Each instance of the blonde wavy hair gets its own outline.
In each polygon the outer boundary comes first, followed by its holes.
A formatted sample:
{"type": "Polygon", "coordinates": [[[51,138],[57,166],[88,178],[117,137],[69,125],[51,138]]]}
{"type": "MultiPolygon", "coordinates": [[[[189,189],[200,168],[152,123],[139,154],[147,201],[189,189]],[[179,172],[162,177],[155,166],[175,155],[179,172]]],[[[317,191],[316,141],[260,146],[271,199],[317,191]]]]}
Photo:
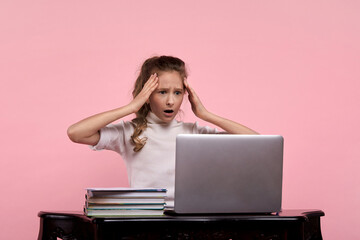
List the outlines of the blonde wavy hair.
{"type": "MultiPolygon", "coordinates": [[[[145,84],[153,73],[156,73],[160,71],[177,71],[180,75],[182,79],[187,79],[187,73],[184,61],[178,58],[170,56],[156,56],[148,59],[144,62],[140,70],[140,73],[136,80],[132,94],[134,98],[140,93],[145,84]]],[[[132,119],[135,128],[133,134],[131,137],[131,142],[134,146],[133,151],[136,152],[140,151],[146,143],[147,139],[146,137],[140,138],[141,133],[147,128],[147,122],[146,118],[150,110],[151,111],[149,103],[145,103],[136,114],[136,118],[132,119]]]]}

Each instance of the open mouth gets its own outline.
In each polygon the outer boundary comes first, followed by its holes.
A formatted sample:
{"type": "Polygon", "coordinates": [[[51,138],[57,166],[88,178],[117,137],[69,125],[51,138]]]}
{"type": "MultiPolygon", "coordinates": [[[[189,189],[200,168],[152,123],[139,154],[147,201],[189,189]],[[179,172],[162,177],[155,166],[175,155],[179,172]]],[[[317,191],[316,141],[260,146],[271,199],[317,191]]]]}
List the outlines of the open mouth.
{"type": "Polygon", "coordinates": [[[168,114],[175,112],[173,110],[169,109],[168,110],[164,110],[165,113],[170,113],[168,114]]]}

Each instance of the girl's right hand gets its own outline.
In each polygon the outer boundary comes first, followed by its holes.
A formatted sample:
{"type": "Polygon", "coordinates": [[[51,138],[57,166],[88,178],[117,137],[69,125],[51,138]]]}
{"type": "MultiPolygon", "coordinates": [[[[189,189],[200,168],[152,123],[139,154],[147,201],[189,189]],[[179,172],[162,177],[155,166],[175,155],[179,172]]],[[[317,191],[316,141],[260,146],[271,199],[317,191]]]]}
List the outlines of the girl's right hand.
{"type": "Polygon", "coordinates": [[[91,145],[96,145],[100,138],[100,129],[111,123],[128,115],[132,113],[136,113],[148,100],[152,92],[157,88],[158,84],[158,78],[156,73],[151,75],[141,91],[128,105],[108,111],[97,114],[89,117],[78,122],[74,124],[69,127],[67,132],[69,137],[73,142],[91,145]]]}
{"type": "Polygon", "coordinates": [[[130,105],[132,106],[133,110],[134,114],[135,113],[140,110],[140,109],[148,100],[153,91],[157,88],[159,79],[156,73],[155,73],[150,76],[150,77],[139,94],[131,101],[130,105]]]}

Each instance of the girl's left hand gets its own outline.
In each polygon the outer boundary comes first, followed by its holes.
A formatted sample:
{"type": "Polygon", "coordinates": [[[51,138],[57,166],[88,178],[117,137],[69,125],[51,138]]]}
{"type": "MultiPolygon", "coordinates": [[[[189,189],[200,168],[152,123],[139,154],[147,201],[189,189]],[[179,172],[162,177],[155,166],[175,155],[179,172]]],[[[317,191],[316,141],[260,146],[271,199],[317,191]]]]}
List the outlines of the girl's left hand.
{"type": "Polygon", "coordinates": [[[188,97],[191,104],[192,110],[196,116],[200,118],[201,119],[205,120],[206,115],[208,112],[201,102],[199,98],[192,87],[191,88],[187,81],[185,78],[184,83],[184,84],[189,95],[188,97]]]}

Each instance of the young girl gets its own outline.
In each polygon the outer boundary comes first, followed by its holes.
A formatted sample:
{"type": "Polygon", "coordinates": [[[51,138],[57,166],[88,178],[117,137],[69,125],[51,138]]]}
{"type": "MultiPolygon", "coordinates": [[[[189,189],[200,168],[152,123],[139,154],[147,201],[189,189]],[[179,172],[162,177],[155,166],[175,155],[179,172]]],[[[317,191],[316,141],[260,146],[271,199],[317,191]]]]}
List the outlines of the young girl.
{"type": "Polygon", "coordinates": [[[195,123],[184,123],[175,119],[187,91],[188,97],[194,114],[199,118],[220,127],[226,132],[232,134],[257,134],[256,132],[242,125],[209,112],[203,105],[193,89],[189,85],[186,80],[187,74],[184,62],[178,58],[167,56],[160,56],[147,59],[142,66],[133,91],[133,100],[128,104],[121,107],[92,116],[70,126],[68,130],[68,136],[73,142],[91,145],[94,150],[106,149],[115,151],[120,154],[126,163],[130,186],[135,188],[150,187],[163,188],[167,189],[168,200],[172,201],[174,196],[175,148],[176,134],[213,134],[219,132],[209,127],[202,127],[195,123]],[[136,116],[131,122],[121,121],[115,125],[111,123],[135,112],[136,116]]]}

